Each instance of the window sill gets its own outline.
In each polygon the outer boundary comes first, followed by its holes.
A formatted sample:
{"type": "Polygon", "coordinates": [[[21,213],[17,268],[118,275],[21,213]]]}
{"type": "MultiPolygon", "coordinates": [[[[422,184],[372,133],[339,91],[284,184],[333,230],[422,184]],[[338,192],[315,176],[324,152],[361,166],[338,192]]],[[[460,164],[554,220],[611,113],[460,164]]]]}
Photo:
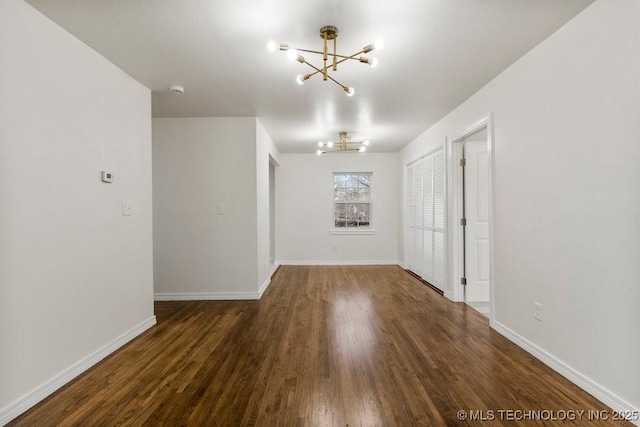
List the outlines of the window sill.
{"type": "Polygon", "coordinates": [[[328,232],[333,235],[372,235],[376,234],[376,230],[369,229],[365,230],[350,230],[336,229],[332,229],[328,232]]]}

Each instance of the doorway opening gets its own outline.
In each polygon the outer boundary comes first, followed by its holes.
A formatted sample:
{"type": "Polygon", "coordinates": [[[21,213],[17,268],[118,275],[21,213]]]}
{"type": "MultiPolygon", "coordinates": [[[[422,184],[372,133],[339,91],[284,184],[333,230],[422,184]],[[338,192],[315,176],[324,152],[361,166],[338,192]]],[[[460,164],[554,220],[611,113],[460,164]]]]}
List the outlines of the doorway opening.
{"type": "Polygon", "coordinates": [[[448,255],[450,260],[449,283],[454,301],[463,302],[467,304],[488,317],[492,324],[494,319],[494,263],[493,172],[494,168],[493,153],[493,137],[492,116],[489,115],[456,136],[447,140],[448,161],[449,165],[448,205],[448,255]]]}

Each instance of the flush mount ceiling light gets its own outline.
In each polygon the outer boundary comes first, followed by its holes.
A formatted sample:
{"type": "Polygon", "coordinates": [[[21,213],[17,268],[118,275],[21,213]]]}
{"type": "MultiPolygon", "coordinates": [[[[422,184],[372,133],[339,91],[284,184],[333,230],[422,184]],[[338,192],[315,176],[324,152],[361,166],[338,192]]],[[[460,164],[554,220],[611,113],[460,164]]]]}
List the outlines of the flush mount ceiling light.
{"type": "Polygon", "coordinates": [[[330,80],[334,82],[344,90],[348,96],[352,96],[355,92],[354,88],[342,84],[329,75],[330,71],[336,72],[339,64],[349,60],[354,60],[368,65],[375,69],[378,62],[376,58],[371,58],[363,55],[375,50],[380,50],[384,45],[382,40],[378,39],[373,43],[365,47],[361,50],[349,56],[343,55],[337,53],[337,46],[338,28],[333,26],[325,26],[320,29],[320,36],[323,40],[323,50],[319,51],[289,47],[288,44],[278,44],[274,41],[270,41],[267,46],[270,51],[274,52],[277,50],[286,51],[287,58],[307,65],[316,71],[302,75],[298,75],[296,79],[297,83],[302,84],[311,77],[317,74],[322,75],[324,81],[330,80]],[[322,55],[323,64],[322,67],[317,67],[309,63],[299,52],[303,52],[322,55]],[[328,42],[333,40],[333,52],[328,52],[328,42]]]}
{"type": "Polygon", "coordinates": [[[318,144],[319,148],[316,153],[319,155],[330,153],[338,152],[362,152],[366,151],[366,147],[371,143],[367,140],[361,141],[351,141],[351,138],[347,136],[347,132],[342,130],[339,134],[339,141],[335,145],[332,141],[324,142],[319,142],[318,144]],[[329,149],[323,149],[324,147],[329,149]]]}

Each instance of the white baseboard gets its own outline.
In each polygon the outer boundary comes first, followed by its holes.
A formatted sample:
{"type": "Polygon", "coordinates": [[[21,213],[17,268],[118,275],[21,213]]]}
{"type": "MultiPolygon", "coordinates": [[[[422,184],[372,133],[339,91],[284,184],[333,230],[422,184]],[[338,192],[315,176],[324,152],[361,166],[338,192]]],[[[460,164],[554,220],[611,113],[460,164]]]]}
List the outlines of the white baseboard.
{"type": "Polygon", "coordinates": [[[277,262],[280,265],[315,265],[313,266],[322,265],[399,265],[399,260],[281,260],[277,262]]]}
{"type": "Polygon", "coordinates": [[[271,277],[268,277],[265,281],[261,286],[258,291],[258,299],[261,299],[262,297],[262,296],[268,287],[271,282],[271,277]]]}
{"type": "Polygon", "coordinates": [[[232,300],[259,300],[267,289],[271,281],[271,276],[280,265],[277,261],[273,266],[269,276],[256,292],[208,292],[186,293],[154,293],[154,301],[186,301],[209,300],[217,301],[232,300]]]}
{"type": "MultiPolygon", "coordinates": [[[[640,410],[624,400],[591,379],[537,346],[525,338],[495,320],[491,325],[492,328],[505,337],[516,344],[554,370],[590,394],[615,411],[623,413],[638,413],[640,410]]],[[[640,421],[631,421],[636,425],[640,425],[640,421]]]]}
{"type": "Polygon", "coordinates": [[[124,345],[132,340],[156,324],[156,317],[152,316],[121,335],[112,341],[63,371],[51,379],[9,405],[0,411],[0,426],[3,426],[29,409],[34,406],[57,390],[77,377],[124,345]]]}
{"type": "Polygon", "coordinates": [[[467,301],[466,304],[480,313],[486,316],[487,317],[489,317],[490,311],[490,304],[488,301],[476,302],[471,301],[467,301]]]}
{"type": "Polygon", "coordinates": [[[259,292],[201,292],[197,293],[154,293],[154,301],[185,301],[208,300],[257,300],[261,298],[259,292]]]}

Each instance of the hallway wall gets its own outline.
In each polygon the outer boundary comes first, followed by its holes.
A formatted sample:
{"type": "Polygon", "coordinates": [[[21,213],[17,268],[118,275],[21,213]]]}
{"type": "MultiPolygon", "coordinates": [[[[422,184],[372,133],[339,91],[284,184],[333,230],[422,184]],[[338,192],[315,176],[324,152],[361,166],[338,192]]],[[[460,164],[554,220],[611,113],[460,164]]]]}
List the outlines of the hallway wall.
{"type": "Polygon", "coordinates": [[[640,343],[638,302],[640,298],[640,190],[640,142],[640,83],[640,25],[640,2],[633,0],[599,0],[522,58],[400,152],[399,167],[419,155],[445,143],[446,138],[459,134],[490,112],[494,113],[495,139],[495,328],[542,357],[614,408],[640,408],[640,343]],[[534,301],[543,305],[543,321],[533,319],[534,301]]]}

